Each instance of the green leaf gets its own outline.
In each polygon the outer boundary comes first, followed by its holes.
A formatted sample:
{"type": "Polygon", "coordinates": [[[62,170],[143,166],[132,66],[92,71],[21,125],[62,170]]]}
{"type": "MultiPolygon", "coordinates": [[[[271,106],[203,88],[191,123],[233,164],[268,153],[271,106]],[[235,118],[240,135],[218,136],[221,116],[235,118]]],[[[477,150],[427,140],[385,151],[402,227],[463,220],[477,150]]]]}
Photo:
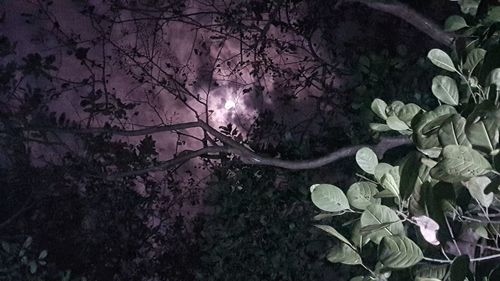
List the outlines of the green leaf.
{"type": "Polygon", "coordinates": [[[450,269],[450,281],[463,281],[467,278],[465,277],[471,278],[468,280],[474,280],[472,274],[470,273],[469,266],[470,260],[468,256],[466,255],[461,255],[463,256],[456,257],[452,263],[450,269]]]}
{"type": "Polygon", "coordinates": [[[394,196],[399,198],[400,193],[399,192],[399,177],[395,177],[389,172],[385,174],[384,174],[381,179],[381,184],[384,189],[390,191],[394,196]]]}
{"type": "Polygon", "coordinates": [[[430,172],[432,177],[439,180],[451,183],[454,183],[467,180],[474,177],[486,174],[491,170],[491,165],[480,153],[470,147],[454,145],[447,145],[442,152],[442,159],[430,172]]]}
{"type": "Polygon", "coordinates": [[[402,109],[398,112],[397,117],[402,121],[409,125],[411,124],[411,120],[422,110],[418,105],[411,103],[404,105],[402,109]]]}
{"type": "Polygon", "coordinates": [[[382,223],[383,224],[378,224],[370,225],[360,228],[360,233],[363,237],[364,236],[373,232],[376,231],[384,229],[393,224],[399,222],[401,222],[401,220],[397,220],[397,221],[382,223]]]}
{"type": "Polygon", "coordinates": [[[408,238],[404,236],[387,236],[383,238],[379,247],[379,259],[384,266],[385,267],[395,269],[402,269],[412,267],[423,259],[423,254],[420,248],[413,241],[408,238]]]}
{"type": "Polygon", "coordinates": [[[500,22],[500,7],[492,7],[488,13],[485,19],[486,22],[491,22],[489,23],[496,22],[500,22]]]}
{"type": "Polygon", "coordinates": [[[374,198],[392,198],[399,197],[396,195],[392,192],[388,190],[383,190],[374,195],[374,198]]]}
{"type": "Polygon", "coordinates": [[[469,71],[469,73],[472,73],[475,69],[484,59],[486,54],[486,50],[479,48],[475,48],[468,53],[466,60],[463,66],[463,68],[469,71]]]}
{"type": "Polygon", "coordinates": [[[434,77],[432,81],[432,85],[431,89],[434,96],[444,103],[451,105],[458,105],[459,97],[458,92],[458,88],[455,80],[447,76],[439,75],[434,77]]]}
{"type": "Polygon", "coordinates": [[[340,240],[342,242],[346,244],[350,247],[354,249],[356,248],[351,244],[349,240],[348,240],[334,228],[328,225],[316,225],[314,226],[324,231],[340,240]]]}
{"type": "Polygon", "coordinates": [[[490,152],[495,149],[499,142],[499,129],[498,124],[496,120],[492,118],[488,118],[481,120],[477,121],[468,125],[465,130],[468,138],[474,147],[490,152]]]}
{"type": "Polygon", "coordinates": [[[443,51],[439,49],[434,49],[430,50],[427,56],[432,63],[437,66],[443,69],[451,72],[455,72],[457,71],[450,57],[443,51]]]}
{"type": "Polygon", "coordinates": [[[488,51],[485,56],[481,69],[480,68],[479,82],[484,85],[487,86],[485,82],[486,82],[488,77],[492,70],[493,70],[500,67],[500,45],[497,44],[488,49],[488,51]]]}
{"type": "Polygon", "coordinates": [[[449,32],[453,32],[459,30],[468,26],[464,18],[460,16],[456,15],[452,15],[446,19],[444,26],[444,30],[449,32]]]}
{"type": "Polygon", "coordinates": [[[356,247],[360,248],[365,245],[370,241],[369,237],[361,235],[361,224],[359,220],[354,224],[351,234],[351,239],[356,247]]]}
{"type": "Polygon", "coordinates": [[[381,162],[383,163],[379,163],[375,168],[374,175],[375,179],[379,182],[381,182],[381,179],[384,174],[390,171],[395,167],[391,165],[386,163],[381,162]]]}
{"type": "Polygon", "coordinates": [[[25,249],[30,247],[33,241],[32,237],[30,235],[25,241],[23,244],[23,248],[25,248],[25,249]]]}
{"type": "Polygon", "coordinates": [[[44,250],[40,252],[38,259],[39,259],[41,260],[46,258],[48,253],[47,250],[44,250]]]}
{"type": "Polygon", "coordinates": [[[424,265],[419,265],[418,267],[415,271],[415,281],[440,281],[444,280],[445,277],[448,270],[448,265],[436,265],[426,264],[424,265]]]}
{"type": "Polygon", "coordinates": [[[467,14],[471,14],[469,15],[475,16],[477,12],[480,1],[481,0],[460,0],[458,2],[460,6],[462,13],[467,14]]]}
{"type": "Polygon", "coordinates": [[[30,261],[28,265],[29,266],[29,270],[31,274],[35,274],[37,270],[37,266],[38,267],[36,263],[36,261],[30,261]]]}
{"type": "Polygon", "coordinates": [[[423,156],[419,153],[415,152],[411,152],[403,161],[400,167],[400,195],[402,199],[407,199],[412,194],[415,189],[417,189],[428,179],[429,175],[430,168],[422,164],[421,160],[423,156]]]}
{"type": "Polygon", "coordinates": [[[386,108],[386,112],[387,116],[394,115],[398,115],[399,111],[403,108],[405,104],[403,102],[399,101],[394,101],[386,108]]]}
{"type": "Polygon", "coordinates": [[[388,119],[387,118],[387,116],[386,112],[387,106],[386,102],[380,99],[376,98],[377,99],[374,99],[371,105],[371,108],[374,113],[380,118],[384,120],[388,119]]]}
{"type": "Polygon", "coordinates": [[[375,168],[378,164],[378,160],[377,156],[370,148],[364,147],[357,151],[356,156],[356,161],[358,165],[361,169],[367,173],[372,174],[375,172],[375,168]]]}
{"type": "Polygon", "coordinates": [[[317,221],[325,219],[330,218],[341,215],[345,214],[345,212],[342,212],[338,213],[321,213],[313,217],[313,220],[317,221]]]}
{"type": "Polygon", "coordinates": [[[396,116],[394,115],[392,115],[388,117],[386,121],[390,129],[398,131],[408,130],[409,128],[409,127],[406,123],[401,120],[396,116]]]}
{"type": "Polygon", "coordinates": [[[372,225],[379,225],[385,223],[392,223],[387,227],[372,233],[368,236],[374,243],[379,244],[383,237],[391,235],[397,235],[404,234],[404,227],[396,213],[391,209],[386,206],[373,204],[368,206],[361,216],[360,223],[361,221],[361,228],[372,225]]]}
{"type": "Polygon", "coordinates": [[[391,131],[391,129],[388,125],[379,123],[370,123],[369,125],[370,129],[376,132],[382,132],[391,131]]]}
{"type": "Polygon", "coordinates": [[[440,143],[443,147],[449,145],[459,145],[471,147],[471,144],[468,139],[465,132],[466,119],[461,116],[457,114],[454,114],[443,122],[441,126],[438,131],[438,136],[440,143]]]}
{"type": "Polygon", "coordinates": [[[347,192],[347,197],[349,202],[351,206],[357,209],[365,210],[368,205],[373,204],[380,204],[381,200],[373,197],[378,192],[376,184],[365,181],[361,181],[363,182],[358,182],[351,185],[347,192]]]}
{"type": "Polygon", "coordinates": [[[492,182],[489,178],[484,176],[475,177],[463,183],[468,190],[471,196],[475,199],[484,207],[488,208],[492,203],[494,198],[494,194],[492,193],[485,194],[485,190],[490,183],[492,182]]]}
{"type": "Polygon", "coordinates": [[[362,262],[360,255],[352,248],[349,246],[345,244],[340,244],[331,249],[328,255],[327,256],[327,260],[333,263],[340,263],[344,264],[351,265],[361,264],[362,262]]]}
{"type": "Polygon", "coordinates": [[[311,186],[311,195],[312,201],[316,206],[322,210],[330,212],[339,212],[344,210],[349,209],[349,204],[347,198],[341,189],[333,185],[327,184],[320,184],[311,186]]]}
{"type": "Polygon", "coordinates": [[[5,241],[1,241],[1,245],[3,250],[7,253],[10,253],[10,249],[11,249],[9,244],[5,241]]]}
{"type": "Polygon", "coordinates": [[[426,112],[422,112],[416,115],[412,122],[413,136],[413,140],[417,147],[421,149],[429,149],[440,146],[438,135],[438,130],[442,123],[450,116],[457,113],[454,107],[447,105],[441,105],[432,111],[426,112]]]}

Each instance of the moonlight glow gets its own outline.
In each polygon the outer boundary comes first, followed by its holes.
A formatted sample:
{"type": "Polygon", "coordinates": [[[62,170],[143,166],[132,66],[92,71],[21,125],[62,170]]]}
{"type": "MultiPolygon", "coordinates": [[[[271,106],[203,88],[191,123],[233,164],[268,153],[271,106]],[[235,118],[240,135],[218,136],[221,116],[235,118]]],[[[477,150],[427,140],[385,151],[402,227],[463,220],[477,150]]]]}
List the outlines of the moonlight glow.
{"type": "Polygon", "coordinates": [[[230,110],[234,108],[236,105],[234,101],[230,100],[226,101],[226,102],[224,106],[226,110],[230,110]]]}

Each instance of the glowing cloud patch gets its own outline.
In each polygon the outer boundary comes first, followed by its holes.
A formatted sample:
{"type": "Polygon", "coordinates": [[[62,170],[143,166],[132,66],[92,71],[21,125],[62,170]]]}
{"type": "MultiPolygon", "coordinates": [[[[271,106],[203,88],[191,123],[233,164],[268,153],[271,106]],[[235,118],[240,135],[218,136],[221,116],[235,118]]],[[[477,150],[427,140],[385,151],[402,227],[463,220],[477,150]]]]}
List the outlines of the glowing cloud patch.
{"type": "Polygon", "coordinates": [[[235,108],[236,105],[234,101],[230,100],[228,100],[226,101],[224,106],[226,110],[230,110],[234,108],[235,108]]]}

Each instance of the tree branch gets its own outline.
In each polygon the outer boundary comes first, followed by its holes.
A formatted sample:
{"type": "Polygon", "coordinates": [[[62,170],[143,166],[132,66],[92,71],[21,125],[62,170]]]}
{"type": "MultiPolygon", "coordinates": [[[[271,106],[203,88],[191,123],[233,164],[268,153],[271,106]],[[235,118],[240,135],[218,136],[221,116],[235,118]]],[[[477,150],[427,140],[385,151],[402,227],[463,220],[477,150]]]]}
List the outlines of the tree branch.
{"type": "MultiPolygon", "coordinates": [[[[198,127],[217,138],[225,146],[207,146],[195,151],[184,151],[177,156],[169,160],[161,162],[154,166],[142,169],[114,174],[107,177],[109,179],[115,179],[123,177],[138,175],[150,172],[165,170],[171,167],[179,165],[193,158],[199,157],[211,153],[230,153],[240,156],[241,161],[246,164],[251,165],[269,166],[291,170],[300,170],[315,169],[335,162],[341,159],[354,156],[359,149],[363,147],[370,147],[380,159],[385,152],[393,148],[409,144],[411,144],[411,140],[407,137],[401,137],[383,138],[377,145],[358,145],[342,148],[325,156],[315,159],[302,160],[296,161],[265,157],[258,154],[241,144],[220,132],[203,121],[199,121],[152,127],[135,130],[121,130],[110,128],[67,129],[53,128],[45,128],[40,130],[58,133],[93,134],[94,133],[109,133],[121,136],[137,136],[198,127]]],[[[32,127],[31,130],[37,130],[32,127]]]]}
{"type": "Polygon", "coordinates": [[[253,157],[242,157],[242,161],[246,164],[278,167],[290,170],[300,170],[315,169],[335,162],[341,159],[354,156],[358,150],[364,147],[369,147],[376,153],[379,158],[382,158],[383,154],[390,149],[409,144],[411,144],[411,139],[404,137],[397,137],[393,138],[384,138],[381,142],[376,145],[371,146],[367,145],[358,145],[342,148],[325,156],[315,159],[295,161],[284,160],[273,158],[266,158],[253,153],[253,157]]]}
{"type": "Polygon", "coordinates": [[[142,129],[130,130],[126,130],[114,128],[110,127],[111,128],[80,128],[76,129],[68,128],[46,127],[30,127],[29,130],[59,133],[82,134],[89,134],[110,133],[114,135],[131,137],[134,136],[141,136],[158,133],[164,132],[168,132],[185,129],[200,127],[199,122],[185,122],[187,123],[182,123],[167,125],[156,126],[146,127],[142,129]]]}
{"type": "Polygon", "coordinates": [[[166,170],[171,167],[179,165],[191,159],[202,156],[209,153],[220,153],[222,152],[231,153],[232,149],[227,147],[219,146],[211,146],[209,147],[205,147],[198,150],[192,151],[184,151],[177,156],[167,161],[163,161],[156,165],[142,169],[135,170],[124,172],[116,173],[106,177],[106,179],[110,180],[114,180],[125,177],[131,176],[135,176],[143,174],[150,172],[154,172],[166,170]]]}
{"type": "Polygon", "coordinates": [[[394,3],[380,2],[373,0],[344,0],[339,3],[342,4],[343,2],[352,3],[358,3],[366,6],[372,9],[393,15],[408,23],[417,29],[426,34],[433,39],[438,42],[449,47],[451,47],[455,38],[453,35],[442,30],[436,23],[422,15],[412,8],[404,4],[398,2],[394,3]]]}

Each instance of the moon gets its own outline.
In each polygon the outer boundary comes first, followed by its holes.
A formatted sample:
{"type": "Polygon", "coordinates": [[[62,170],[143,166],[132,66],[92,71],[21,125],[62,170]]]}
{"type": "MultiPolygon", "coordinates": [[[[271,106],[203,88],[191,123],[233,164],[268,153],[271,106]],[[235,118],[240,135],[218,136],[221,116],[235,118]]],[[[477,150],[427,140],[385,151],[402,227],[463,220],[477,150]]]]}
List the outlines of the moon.
{"type": "Polygon", "coordinates": [[[236,105],[234,101],[230,100],[228,100],[226,101],[224,106],[226,110],[230,110],[234,108],[235,108],[236,105]]]}

